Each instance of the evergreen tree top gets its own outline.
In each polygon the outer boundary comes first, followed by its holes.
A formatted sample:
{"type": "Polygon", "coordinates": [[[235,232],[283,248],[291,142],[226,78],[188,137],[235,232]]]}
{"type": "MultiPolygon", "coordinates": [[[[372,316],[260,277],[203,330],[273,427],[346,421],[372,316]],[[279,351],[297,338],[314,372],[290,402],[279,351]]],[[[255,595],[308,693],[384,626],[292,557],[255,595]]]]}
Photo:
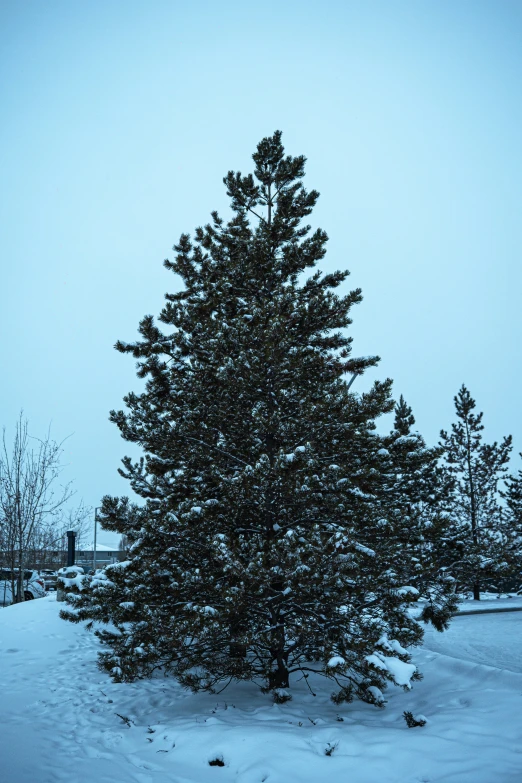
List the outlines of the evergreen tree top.
{"type": "MultiPolygon", "coordinates": [[[[476,404],[467,387],[463,384],[454,399],[457,416],[464,424],[468,426],[471,432],[478,433],[484,429],[482,423],[483,413],[473,414],[476,404]]],[[[458,424],[453,426],[459,427],[458,424]]]]}
{"type": "Polygon", "coordinates": [[[450,464],[464,460],[472,460],[474,455],[480,455],[481,461],[486,462],[491,461],[492,463],[500,459],[500,463],[505,467],[512,447],[512,435],[506,436],[500,445],[496,442],[490,445],[482,443],[482,433],[484,429],[482,412],[475,414],[476,403],[464,383],[454,398],[457,421],[452,423],[451,434],[444,430],[441,431],[441,442],[447,453],[447,459],[450,464]]]}
{"type": "Polygon", "coordinates": [[[401,395],[399,400],[395,407],[395,416],[394,429],[402,436],[406,436],[410,434],[412,428],[415,423],[415,419],[413,415],[411,407],[406,402],[402,394],[401,395]]]}
{"type": "MultiPolygon", "coordinates": [[[[116,342],[116,349],[146,360],[138,364],[140,377],[152,376],[158,385],[165,384],[165,365],[158,357],[165,354],[172,369],[192,364],[203,354],[201,346],[213,339],[217,343],[227,331],[231,337],[230,324],[242,322],[242,331],[263,330],[267,338],[287,350],[310,350],[320,354],[336,352],[336,375],[361,373],[378,362],[379,357],[350,358],[352,338],[343,332],[352,322],[349,313],[352,306],[363,300],[359,287],[341,297],[335,291],[349,274],[348,270],[324,274],[319,270],[303,281],[300,275],[324,257],[327,234],[319,228],[310,234],[312,226],[302,223],[316,204],[319,194],[316,190],[307,191],[303,185],[305,156],[285,156],[280,131],[262,140],[253,156],[255,167],[254,174],[229,171],[224,180],[234,216],[226,223],[214,210],[211,223],[196,229],[193,241],[189,234],[182,234],[174,249],[176,255],[173,261],[165,259],[164,266],[182,278],[183,290],[165,295],[167,302],[158,319],[175,330],[164,335],[150,315],[142,319],[139,330],[143,340],[135,343],[116,342]]],[[[224,359],[216,350],[215,358],[224,359]]]]}

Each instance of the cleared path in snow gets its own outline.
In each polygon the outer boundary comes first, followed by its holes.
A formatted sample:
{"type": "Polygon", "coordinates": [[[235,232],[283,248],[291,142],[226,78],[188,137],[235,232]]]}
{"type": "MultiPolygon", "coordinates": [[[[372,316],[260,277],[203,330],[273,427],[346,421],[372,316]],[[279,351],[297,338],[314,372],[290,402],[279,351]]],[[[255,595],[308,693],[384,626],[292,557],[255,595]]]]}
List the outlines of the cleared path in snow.
{"type": "Polygon", "coordinates": [[[448,630],[441,634],[431,628],[427,628],[425,634],[424,648],[438,653],[469,662],[478,663],[522,674],[522,613],[514,612],[504,613],[481,614],[476,617],[472,615],[457,615],[453,620],[448,630]]]}

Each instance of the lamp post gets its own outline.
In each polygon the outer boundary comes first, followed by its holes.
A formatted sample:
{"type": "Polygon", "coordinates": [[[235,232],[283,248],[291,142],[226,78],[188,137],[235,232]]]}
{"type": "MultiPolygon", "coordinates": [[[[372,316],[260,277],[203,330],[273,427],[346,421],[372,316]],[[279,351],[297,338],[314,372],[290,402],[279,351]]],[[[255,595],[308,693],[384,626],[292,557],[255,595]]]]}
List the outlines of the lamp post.
{"type": "Polygon", "coordinates": [[[97,543],[97,524],[98,518],[97,513],[100,507],[96,507],[94,513],[94,536],[93,559],[93,571],[96,572],[97,556],[97,549],[96,551],[97,543]]]}

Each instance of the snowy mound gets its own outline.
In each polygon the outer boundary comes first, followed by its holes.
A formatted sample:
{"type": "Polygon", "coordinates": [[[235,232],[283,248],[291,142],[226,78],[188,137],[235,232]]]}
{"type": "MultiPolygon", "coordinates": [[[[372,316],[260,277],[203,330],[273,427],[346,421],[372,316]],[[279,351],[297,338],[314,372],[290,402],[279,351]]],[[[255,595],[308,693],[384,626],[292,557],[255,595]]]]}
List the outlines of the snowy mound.
{"type": "Polygon", "coordinates": [[[0,778],[13,783],[158,783],[224,781],[242,783],[313,783],[324,779],[337,783],[418,783],[422,781],[453,783],[514,783],[522,778],[520,756],[522,668],[519,651],[522,640],[522,612],[459,617],[444,635],[429,630],[420,656],[425,678],[410,691],[390,690],[386,711],[360,703],[335,706],[329,699],[326,683],[301,680],[293,689],[294,701],[276,706],[252,685],[232,686],[219,695],[190,694],[165,677],[128,684],[115,684],[95,667],[98,642],[93,635],[58,618],[59,606],[53,596],[0,610],[0,662],[3,685],[0,738],[0,778]],[[403,719],[404,710],[427,720],[425,727],[408,729],[403,719]]]}

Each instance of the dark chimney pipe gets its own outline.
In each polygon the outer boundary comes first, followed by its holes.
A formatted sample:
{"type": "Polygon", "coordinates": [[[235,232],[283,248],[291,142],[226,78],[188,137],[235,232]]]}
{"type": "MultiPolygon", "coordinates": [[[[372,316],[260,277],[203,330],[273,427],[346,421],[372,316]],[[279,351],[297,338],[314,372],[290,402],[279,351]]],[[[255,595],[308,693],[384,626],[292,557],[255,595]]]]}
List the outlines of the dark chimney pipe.
{"type": "Polygon", "coordinates": [[[75,543],[76,531],[67,531],[68,545],[68,553],[67,566],[69,567],[75,565],[75,543]]]}

